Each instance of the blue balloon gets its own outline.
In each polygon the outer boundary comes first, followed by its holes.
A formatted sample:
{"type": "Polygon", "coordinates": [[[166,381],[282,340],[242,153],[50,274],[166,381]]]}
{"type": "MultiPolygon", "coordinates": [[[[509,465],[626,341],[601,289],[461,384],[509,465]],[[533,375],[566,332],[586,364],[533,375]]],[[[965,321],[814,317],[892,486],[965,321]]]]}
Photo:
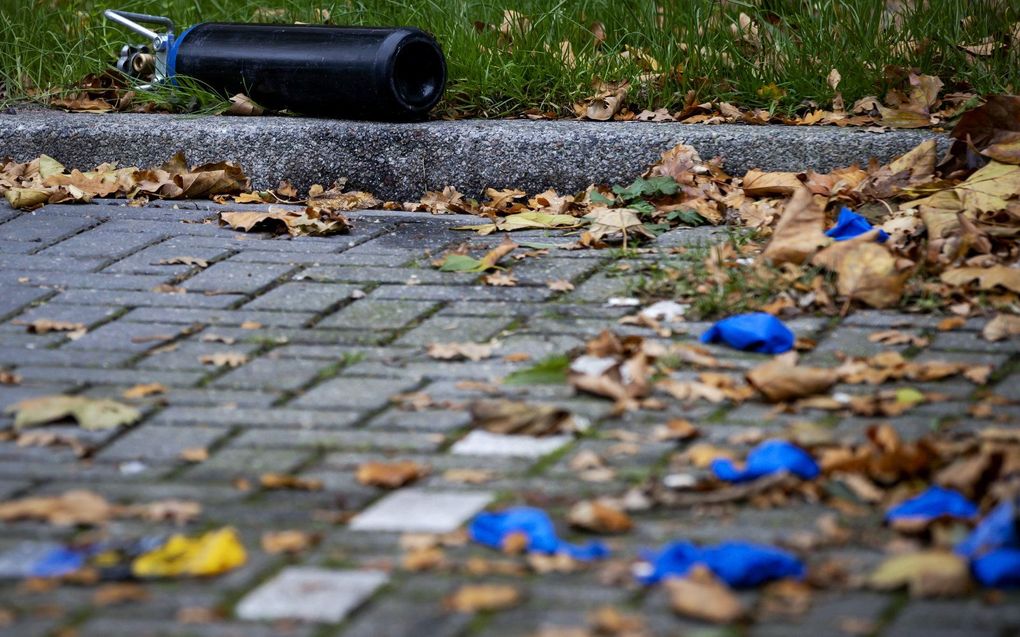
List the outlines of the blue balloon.
{"type": "Polygon", "coordinates": [[[702,343],[711,343],[722,342],[736,349],[769,354],[780,354],[793,348],[795,341],[795,334],[780,320],[769,313],[758,312],[733,316],[720,320],[703,333],[700,339],[702,343]]]}
{"type": "Polygon", "coordinates": [[[575,545],[564,541],[557,536],[555,528],[549,516],[542,510],[529,507],[514,507],[501,512],[478,514],[468,526],[469,536],[475,541],[493,548],[502,549],[505,537],[516,532],[527,536],[527,550],[550,554],[565,553],[575,559],[585,561],[601,559],[609,555],[609,549],[602,542],[593,542],[583,545],[575,545]]]}
{"type": "MultiPolygon", "coordinates": [[[[864,217],[854,212],[850,209],[842,206],[836,224],[824,234],[838,241],[842,241],[850,239],[870,231],[872,227],[871,223],[864,217]]],[[[883,243],[890,237],[884,230],[880,230],[876,239],[878,243],[883,243]]]]}
{"type": "Polygon", "coordinates": [[[702,564],[728,585],[737,588],[753,587],[773,580],[787,578],[803,578],[805,571],[803,563],[790,553],[771,546],[739,541],[728,541],[713,546],[699,547],[691,542],[681,541],[668,544],[660,551],[646,556],[652,567],[652,571],[638,579],[645,584],[654,584],[666,578],[683,576],[695,565],[702,564]]]}
{"type": "Polygon", "coordinates": [[[743,470],[738,470],[730,459],[716,459],[711,464],[711,469],[717,478],[730,482],[746,482],[784,470],[805,480],[813,479],[819,475],[820,469],[809,453],[797,446],[782,440],[769,440],[760,444],[749,453],[743,470]]]}
{"type": "Polygon", "coordinates": [[[972,561],[971,570],[974,576],[982,585],[992,588],[1020,588],[1020,548],[1004,548],[991,551],[972,561]]]}
{"type": "Polygon", "coordinates": [[[945,517],[968,519],[976,516],[979,512],[978,507],[959,492],[936,485],[929,487],[926,491],[891,508],[886,513],[885,518],[886,522],[892,522],[899,519],[915,519],[927,521],[945,517]]]}
{"type": "Polygon", "coordinates": [[[974,576],[982,585],[997,588],[1011,588],[1020,587],[1020,499],[1003,501],[984,518],[964,541],[957,545],[956,552],[971,559],[971,570],[974,576]]]}

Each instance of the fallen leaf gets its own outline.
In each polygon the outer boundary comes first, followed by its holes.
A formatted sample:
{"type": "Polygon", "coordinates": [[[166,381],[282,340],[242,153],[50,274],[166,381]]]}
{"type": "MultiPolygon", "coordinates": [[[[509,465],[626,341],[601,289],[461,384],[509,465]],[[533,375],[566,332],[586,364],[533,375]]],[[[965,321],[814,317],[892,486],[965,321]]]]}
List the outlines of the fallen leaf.
{"type": "Polygon", "coordinates": [[[825,392],[838,381],[838,373],[834,369],[798,366],[791,364],[780,357],[752,368],[746,375],[748,382],[764,395],[769,402],[784,402],[825,392]]]}
{"type": "Polygon", "coordinates": [[[791,196],[805,184],[799,180],[797,173],[789,172],[764,172],[752,169],[747,172],[743,178],[742,185],[745,194],[751,196],[776,195],[791,196]]]}
{"type": "Polygon", "coordinates": [[[411,572],[420,572],[430,570],[438,567],[444,564],[446,560],[445,552],[438,546],[426,546],[412,548],[401,558],[401,564],[404,569],[411,572]]]}
{"type": "Polygon", "coordinates": [[[87,331],[87,327],[84,323],[44,319],[37,319],[30,322],[13,321],[15,324],[26,325],[28,333],[42,334],[46,334],[50,332],[79,332],[83,335],[87,331]]]}
{"type": "Polygon", "coordinates": [[[262,328],[263,324],[256,321],[246,320],[241,323],[239,327],[244,330],[257,330],[262,328]]]}
{"type": "Polygon", "coordinates": [[[161,260],[156,263],[159,265],[179,265],[196,266],[200,268],[206,268],[209,264],[207,260],[196,257],[186,256],[179,256],[161,260]]]}
{"type": "Polygon", "coordinates": [[[369,462],[363,463],[358,467],[356,476],[359,483],[389,489],[395,489],[418,480],[425,476],[429,473],[429,468],[414,461],[405,460],[394,462],[369,462]]]}
{"type": "Polygon", "coordinates": [[[890,346],[901,345],[909,345],[915,347],[926,347],[931,343],[928,338],[915,335],[900,331],[900,330],[891,329],[873,333],[868,336],[869,342],[885,344],[890,346]]]}
{"type": "Polygon", "coordinates": [[[72,490],[58,496],[45,496],[24,498],[0,503],[0,521],[9,522],[26,519],[44,521],[50,524],[60,526],[86,525],[95,526],[104,524],[116,514],[116,508],[107,502],[104,498],[93,492],[85,490],[72,490]]]}
{"type": "Polygon", "coordinates": [[[168,390],[165,386],[159,383],[148,383],[144,384],[137,384],[123,391],[121,395],[124,399],[130,400],[143,398],[148,396],[165,394],[168,390]]]}
{"type": "Polygon", "coordinates": [[[273,490],[293,490],[316,491],[322,490],[323,484],[321,480],[304,478],[285,474],[273,473],[265,473],[260,476],[259,481],[261,486],[266,489],[273,490]]]}
{"type": "Polygon", "coordinates": [[[482,484],[490,481],[495,478],[495,474],[490,471],[479,469],[472,469],[466,468],[462,469],[452,468],[445,471],[442,475],[443,480],[450,482],[469,484],[482,484]]]}
{"type": "Polygon", "coordinates": [[[14,427],[17,429],[36,426],[58,421],[68,417],[73,417],[84,430],[104,430],[135,423],[141,418],[141,412],[134,408],[112,400],[104,399],[94,399],[82,396],[68,396],[50,395],[23,400],[6,408],[5,413],[15,413],[14,427]]]}
{"type": "Polygon", "coordinates": [[[482,280],[485,285],[497,287],[513,287],[517,285],[517,280],[510,272],[494,272],[486,275],[482,277],[482,280]]]}
{"type": "Polygon", "coordinates": [[[853,239],[836,243],[826,248],[814,256],[812,263],[825,267],[837,274],[837,291],[849,300],[859,300],[872,307],[883,308],[895,306],[902,299],[904,285],[912,270],[913,262],[896,259],[884,245],[871,241],[877,229],[853,239]]]}
{"type": "Polygon", "coordinates": [[[498,343],[490,341],[489,343],[432,343],[428,345],[427,352],[429,357],[440,360],[469,360],[475,362],[491,357],[498,343]]]}
{"type": "Polygon", "coordinates": [[[592,222],[588,230],[594,240],[599,241],[606,236],[618,233],[622,235],[624,248],[626,247],[629,233],[635,234],[649,238],[655,237],[646,230],[643,223],[637,215],[637,211],[627,208],[618,208],[596,207],[582,218],[592,222]]]}
{"type": "Polygon", "coordinates": [[[209,453],[207,449],[203,447],[190,447],[182,450],[178,457],[185,462],[194,463],[201,463],[209,459],[209,453]]]}
{"type": "Polygon", "coordinates": [[[551,290],[561,292],[568,292],[574,290],[574,285],[570,281],[561,279],[562,280],[551,280],[546,282],[546,286],[551,290]]]}
{"type": "Polygon", "coordinates": [[[823,206],[819,204],[807,188],[799,188],[785,205],[772,237],[762,254],[762,258],[778,265],[785,263],[799,264],[805,262],[821,248],[831,242],[830,238],[826,237],[823,231],[825,217],[823,206]]]}
{"type": "Polygon", "coordinates": [[[907,586],[912,597],[950,597],[964,595],[969,591],[971,584],[968,562],[956,553],[930,550],[893,556],[882,562],[867,580],[870,587],[880,590],[892,590],[907,586]]]}
{"type": "Polygon", "coordinates": [[[520,592],[515,586],[496,584],[463,585],[444,600],[444,605],[451,611],[464,613],[485,612],[504,610],[518,605],[523,598],[520,592]]]}
{"type": "Polygon", "coordinates": [[[677,614],[714,623],[731,623],[737,621],[746,613],[738,597],[720,580],[702,565],[694,565],[683,578],[667,578],[663,584],[669,597],[671,607],[677,614]]]}
{"type": "Polygon", "coordinates": [[[269,554],[296,554],[301,553],[314,546],[320,541],[320,536],[297,530],[286,530],[282,531],[269,531],[262,534],[260,541],[262,549],[269,554]]]}
{"type": "Polygon", "coordinates": [[[220,221],[236,230],[251,231],[270,231],[280,233],[285,232],[293,236],[322,236],[349,232],[350,224],[347,218],[338,212],[323,211],[308,206],[304,211],[283,210],[256,212],[220,212],[220,221]]]}
{"type": "Polygon", "coordinates": [[[569,511],[567,517],[568,521],[572,526],[597,533],[612,534],[625,533],[633,528],[633,520],[624,512],[611,505],[596,500],[577,502],[569,511]]]}
{"type": "Polygon", "coordinates": [[[105,584],[96,589],[92,596],[92,603],[100,607],[122,604],[132,602],[140,602],[147,601],[150,597],[149,592],[139,584],[122,582],[105,584]]]}
{"type": "Polygon", "coordinates": [[[988,268],[972,267],[964,267],[952,269],[943,272],[940,278],[944,283],[955,286],[963,286],[977,280],[979,289],[990,290],[1000,286],[1013,292],[1020,293],[1020,268],[1013,268],[1001,265],[997,265],[988,268]]]}
{"type": "Polygon", "coordinates": [[[239,116],[259,116],[264,114],[265,109],[256,103],[249,97],[241,92],[229,98],[230,106],[226,109],[225,114],[239,116]]]}
{"type": "Polygon", "coordinates": [[[936,327],[940,331],[951,331],[960,328],[966,324],[966,318],[959,316],[955,316],[951,317],[947,317],[939,322],[936,327]]]}
{"type": "Polygon", "coordinates": [[[227,366],[233,368],[238,367],[248,362],[248,356],[240,352],[217,352],[217,353],[201,355],[198,360],[203,364],[216,366],[218,367],[227,366]]]}
{"type": "Polygon", "coordinates": [[[982,336],[989,341],[997,341],[1020,335],[1020,316],[1007,314],[998,314],[983,327],[982,336]]]}
{"type": "Polygon", "coordinates": [[[549,405],[539,405],[503,399],[496,400],[477,400],[467,405],[472,418],[472,426],[484,429],[490,432],[507,435],[521,435],[540,436],[570,433],[576,430],[576,423],[570,412],[564,409],[549,405]]]}

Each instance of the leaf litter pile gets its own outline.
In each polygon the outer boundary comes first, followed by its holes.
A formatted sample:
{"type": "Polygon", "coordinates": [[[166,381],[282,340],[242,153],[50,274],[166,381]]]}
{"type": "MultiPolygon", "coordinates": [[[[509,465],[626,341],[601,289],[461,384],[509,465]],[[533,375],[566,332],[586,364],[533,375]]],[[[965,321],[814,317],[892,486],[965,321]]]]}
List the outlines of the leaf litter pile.
{"type": "MultiPolygon", "coordinates": [[[[819,591],[904,589],[916,597],[945,597],[1020,585],[1020,542],[1016,539],[1020,492],[1020,434],[1007,426],[951,427],[908,438],[884,421],[947,398],[931,383],[954,378],[979,388],[991,381],[992,366],[909,356],[893,349],[868,356],[840,356],[833,367],[801,362],[814,343],[792,338],[770,358],[746,366],[719,359],[709,347],[670,339],[688,318],[727,316],[728,294],[774,318],[809,313],[843,315],[858,306],[946,311],[938,330],[956,330],[968,317],[990,316],[982,335],[992,341],[1017,337],[1020,307],[1020,98],[999,96],[965,115],[953,131],[953,148],[942,158],[929,141],[884,166],[850,167],[823,174],[750,172],[736,179],[686,145],[673,148],[632,185],[593,186],[574,195],[489,190],[481,203],[448,188],[409,203],[381,202],[367,193],[315,187],[302,199],[286,182],[273,191],[252,192],[243,172],[227,163],[191,167],[179,156],[156,171],[103,166],[87,174],[68,170],[50,158],[0,167],[0,187],[13,207],[29,210],[48,203],[89,201],[95,197],[165,198],[208,197],[222,202],[287,205],[278,210],[221,212],[221,223],[242,231],[266,230],[294,235],[344,233],[350,226],[342,211],[369,208],[480,215],[486,222],[459,228],[481,235],[506,232],[507,238],[477,259],[465,246],[436,260],[438,270],[478,274],[486,285],[514,286],[511,260],[541,257],[552,251],[619,247],[642,253],[645,240],[678,226],[727,224],[748,229],[741,239],[712,246],[692,260],[687,248],[672,249],[680,265],[653,262],[660,280],[639,293],[657,302],[620,322],[652,329],[654,338],[603,332],[580,350],[553,357],[504,379],[507,385],[566,382],[578,392],[606,399],[617,416],[657,413],[673,406],[764,404],[771,413],[792,418],[778,435],[753,428],[723,438],[677,417],[640,431],[617,430],[620,454],[642,442],[677,444],[665,465],[619,493],[568,501],[559,519],[577,534],[626,537],[646,515],[704,515],[738,505],[772,509],[807,503],[827,507],[813,530],[787,535],[777,547],[725,540],[706,546],[678,540],[640,558],[618,557],[601,540],[578,546],[558,537],[554,521],[540,508],[516,507],[477,516],[465,534],[404,536],[401,569],[502,577],[595,570],[604,582],[630,587],[661,586],[677,615],[731,624],[807,612],[819,591]],[[860,440],[841,437],[823,423],[828,414],[876,419],[860,440]],[[842,547],[863,546],[886,553],[876,567],[864,572],[835,556],[842,547]],[[543,246],[512,241],[509,232],[558,228],[571,240],[543,246]],[[500,550],[504,557],[459,560],[447,555],[470,541],[500,550]],[[723,291],[714,314],[696,299],[723,291]],[[733,591],[760,587],[755,603],[733,591]]],[[[160,577],[207,577],[244,565],[247,553],[235,529],[224,529],[119,542],[93,533],[60,549],[69,559],[32,575],[80,583],[160,577]]],[[[202,514],[198,503],[173,500],[118,506],[91,492],[75,491],[56,496],[14,499],[0,504],[0,521],[33,520],[102,530],[112,520],[127,518],[186,525],[202,514]]],[[[419,391],[394,398],[401,410],[466,409],[474,429],[492,436],[583,437],[589,423],[564,409],[501,398],[440,405],[419,391]]],[[[140,411],[112,400],[51,395],[14,404],[15,430],[4,435],[25,445],[74,445],[40,426],[73,418],[83,430],[117,429],[141,419],[140,411]]],[[[455,590],[443,603],[450,612],[496,611],[526,603],[520,587],[510,584],[468,585],[455,590]]],[[[428,478],[432,468],[419,461],[394,459],[358,465],[355,477],[363,486],[392,491],[428,478]]],[[[642,619],[605,607],[567,635],[646,634],[642,619]]],[[[426,353],[434,360],[473,363],[494,357],[500,342],[432,343],[426,353]]],[[[617,477],[607,454],[584,450],[568,464],[581,482],[606,483],[617,477]]],[[[262,536],[261,549],[270,554],[300,554],[320,541],[316,533],[283,530],[262,536]]],[[[923,350],[927,339],[891,328],[871,335],[877,345],[923,350]]],[[[322,482],[268,473],[259,481],[262,489],[318,491],[322,482]]],[[[968,415],[994,421],[1003,397],[980,391],[968,415]]],[[[442,480],[483,485],[495,475],[482,469],[449,469],[442,480]]],[[[28,325],[28,329],[77,330],[76,326],[28,325]]],[[[201,462],[208,454],[186,449],[188,462],[201,462]]],[[[160,393],[144,387],[126,399],[160,393]]],[[[475,382],[485,392],[499,394],[501,388],[475,382]]],[[[563,281],[551,281],[548,287],[569,292],[563,281]]]]}

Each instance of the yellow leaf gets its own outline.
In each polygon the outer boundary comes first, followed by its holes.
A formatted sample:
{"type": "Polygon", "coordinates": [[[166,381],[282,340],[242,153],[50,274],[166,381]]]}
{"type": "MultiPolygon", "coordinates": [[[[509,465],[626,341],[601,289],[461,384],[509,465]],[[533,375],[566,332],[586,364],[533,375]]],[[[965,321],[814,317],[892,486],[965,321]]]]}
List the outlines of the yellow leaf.
{"type": "Polygon", "coordinates": [[[950,596],[966,593],[970,586],[970,576],[967,562],[961,557],[953,553],[932,550],[893,556],[885,560],[870,576],[868,582],[871,587],[881,590],[891,590],[903,587],[908,587],[912,596],[919,597],[950,596]]]}
{"type": "Polygon", "coordinates": [[[143,578],[192,576],[196,577],[217,575],[237,568],[246,562],[246,552],[235,530],[230,526],[195,537],[190,537],[178,534],[173,535],[163,546],[137,557],[132,563],[132,575],[143,578]]]}
{"type": "Polygon", "coordinates": [[[954,189],[960,199],[964,211],[975,212],[995,212],[1003,209],[1008,205],[1006,201],[1020,193],[1020,166],[1006,164],[995,161],[991,161],[985,166],[973,173],[969,178],[954,189]]]}
{"type": "Polygon", "coordinates": [[[6,408],[5,413],[15,413],[14,428],[21,428],[41,425],[61,420],[68,417],[73,417],[83,429],[92,430],[112,429],[121,425],[132,424],[141,418],[141,413],[132,407],[107,399],[94,399],[82,396],[66,396],[53,395],[26,399],[6,408]]]}
{"type": "Polygon", "coordinates": [[[11,188],[6,191],[5,196],[12,208],[26,210],[37,208],[47,203],[51,194],[51,191],[35,188],[11,188]]]}
{"type": "Polygon", "coordinates": [[[521,595],[518,589],[510,585],[492,584],[464,585],[445,600],[446,607],[453,611],[465,613],[484,611],[492,611],[508,609],[520,603],[521,595]]]}

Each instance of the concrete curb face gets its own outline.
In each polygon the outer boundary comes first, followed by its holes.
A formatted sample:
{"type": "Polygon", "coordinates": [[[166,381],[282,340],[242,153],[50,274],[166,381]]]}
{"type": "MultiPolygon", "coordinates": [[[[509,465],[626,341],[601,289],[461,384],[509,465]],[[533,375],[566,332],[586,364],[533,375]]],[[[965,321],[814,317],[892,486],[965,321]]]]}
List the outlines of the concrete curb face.
{"type": "Polygon", "coordinates": [[[348,188],[368,190],[380,198],[401,201],[418,199],[424,192],[452,185],[468,196],[478,197],[486,187],[517,187],[533,194],[551,187],[562,193],[574,193],[593,183],[623,183],[634,179],[664,151],[681,142],[694,146],[703,158],[722,157],[726,171],[739,176],[751,168],[773,171],[827,170],[856,163],[864,165],[872,158],[885,162],[931,137],[940,139],[940,152],[948,146],[948,137],[931,132],[902,130],[876,133],[851,128],[724,125],[705,126],[670,123],[502,120],[471,120],[397,124],[277,117],[198,117],[152,114],[89,114],[25,109],[13,115],[0,115],[0,154],[23,162],[45,152],[72,168],[87,170],[104,161],[144,167],[158,165],[180,149],[192,163],[228,160],[241,164],[257,189],[272,187],[286,177],[301,190],[316,182],[327,186],[340,177],[348,177],[348,188]]]}

